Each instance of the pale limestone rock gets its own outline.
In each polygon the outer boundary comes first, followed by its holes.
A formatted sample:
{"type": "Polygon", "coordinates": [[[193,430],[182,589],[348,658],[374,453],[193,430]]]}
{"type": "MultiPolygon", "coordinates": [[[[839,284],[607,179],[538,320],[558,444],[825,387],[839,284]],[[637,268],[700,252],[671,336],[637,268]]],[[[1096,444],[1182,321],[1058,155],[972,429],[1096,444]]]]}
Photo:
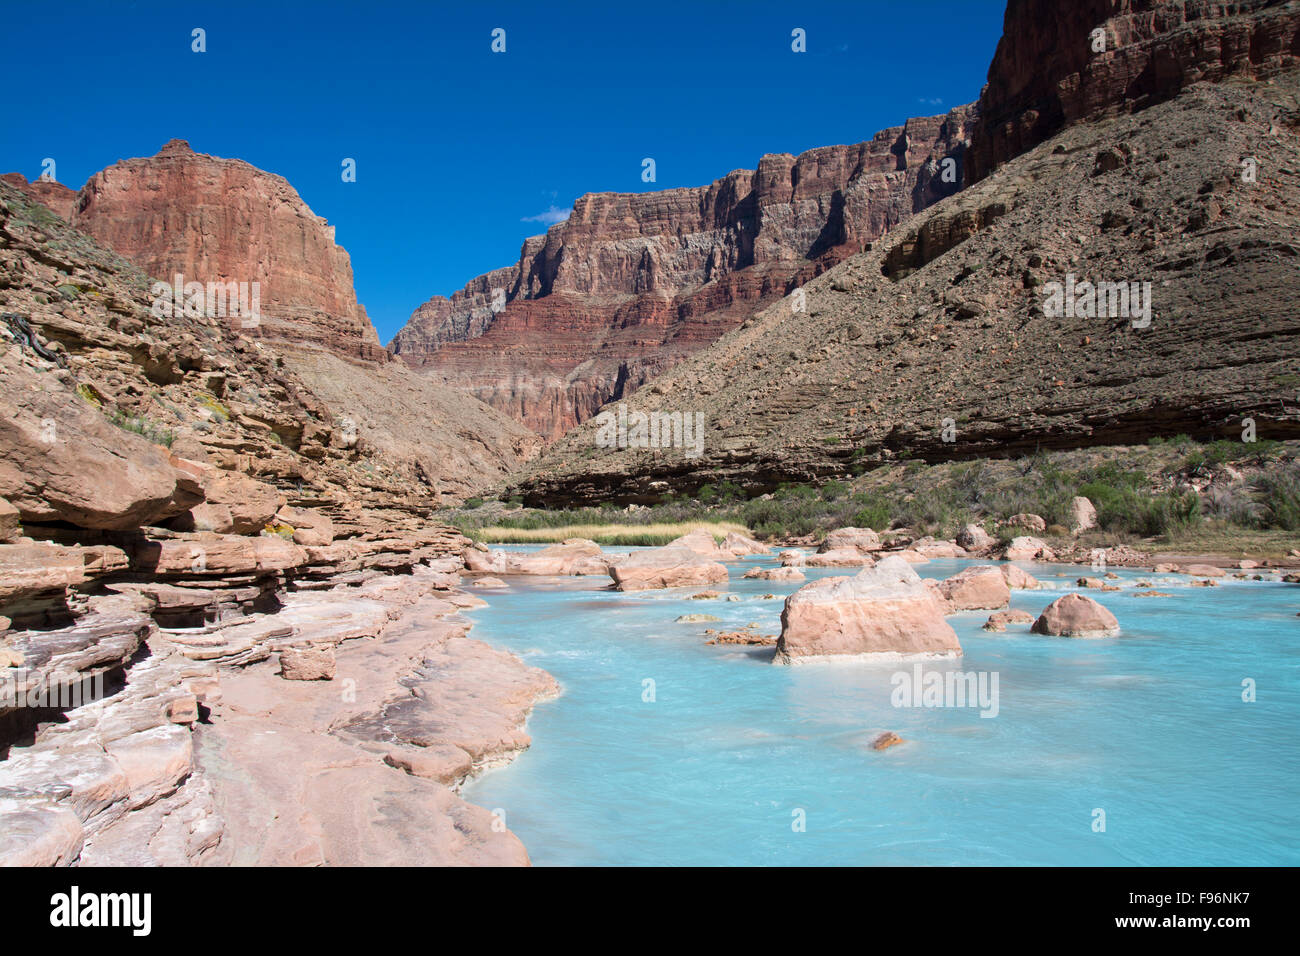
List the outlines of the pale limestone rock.
{"type": "Polygon", "coordinates": [[[629,591],[705,585],[727,581],[729,576],[725,566],[690,549],[682,547],[662,547],[634,553],[609,567],[609,572],[617,590],[629,591]]]}
{"type": "Polygon", "coordinates": [[[1080,638],[1111,637],[1118,635],[1120,630],[1118,622],[1111,612],[1093,599],[1077,593],[1070,593],[1058,599],[1047,606],[1032,627],[1033,633],[1080,638]]]}
{"type": "Polygon", "coordinates": [[[969,567],[939,584],[939,592],[949,613],[968,610],[1006,608],[1010,599],[1010,588],[999,568],[991,565],[969,567]]]}
{"type": "Polygon", "coordinates": [[[808,657],[871,654],[915,654],[956,655],[962,653],[956,634],[944,620],[943,608],[934,593],[905,561],[897,556],[889,556],[855,576],[828,578],[810,583],[787,598],[782,615],[782,631],[777,648],[776,661],[787,663],[808,657]]]}

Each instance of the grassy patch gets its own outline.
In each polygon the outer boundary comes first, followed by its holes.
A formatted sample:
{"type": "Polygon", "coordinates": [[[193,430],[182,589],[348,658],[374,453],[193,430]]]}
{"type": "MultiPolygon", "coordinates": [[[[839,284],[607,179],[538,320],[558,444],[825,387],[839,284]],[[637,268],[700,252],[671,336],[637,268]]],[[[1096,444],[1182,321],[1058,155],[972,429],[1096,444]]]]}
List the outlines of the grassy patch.
{"type": "Polygon", "coordinates": [[[138,434],[155,444],[170,448],[174,441],[176,436],[174,431],[162,427],[143,416],[130,416],[118,411],[112,414],[109,419],[114,425],[122,430],[138,434]]]}
{"type": "Polygon", "coordinates": [[[749,534],[748,528],[735,523],[698,521],[677,523],[631,524],[581,524],[525,528],[500,525],[461,528],[473,540],[489,543],[520,544],[551,543],[573,538],[587,538],[602,545],[625,546],[660,546],[699,528],[704,528],[718,538],[730,532],[749,534]]]}

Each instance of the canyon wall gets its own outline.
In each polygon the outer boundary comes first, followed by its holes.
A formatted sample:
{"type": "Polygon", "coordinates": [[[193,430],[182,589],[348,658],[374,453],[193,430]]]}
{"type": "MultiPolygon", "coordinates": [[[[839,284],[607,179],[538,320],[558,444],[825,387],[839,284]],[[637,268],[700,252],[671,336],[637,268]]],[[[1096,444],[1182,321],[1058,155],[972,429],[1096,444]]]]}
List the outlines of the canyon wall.
{"type": "Polygon", "coordinates": [[[506,493],[549,507],[606,501],[646,503],[728,480],[755,494],[790,483],[842,478],[901,459],[949,460],[1032,454],[1035,450],[1143,443],[1180,434],[1240,441],[1247,421],[1260,440],[1300,437],[1294,385],[1300,379],[1299,324],[1291,304],[1300,293],[1293,240],[1300,217],[1300,178],[1294,159],[1300,139],[1300,4],[1294,2],[1163,0],[1012,0],[966,150],[966,189],[930,207],[807,285],[806,314],[771,305],[627,400],[630,413],[696,411],[707,421],[701,456],[647,448],[600,449],[591,424],[573,430],[529,466],[506,493]],[[1045,290],[1072,277],[1087,283],[1120,282],[1148,290],[1144,316],[1093,310],[1050,313],[1045,290]],[[1093,30],[1106,36],[1106,50],[1092,50],[1093,30]],[[1255,159],[1256,178],[1242,175],[1245,157],[1255,159]]]}
{"type": "Polygon", "coordinates": [[[890,228],[960,187],[960,165],[972,122],[972,110],[963,106],[944,116],[909,120],[905,125],[880,132],[869,142],[762,157],[756,170],[737,170],[707,186],[634,194],[598,193],[579,197],[568,220],[525,242],[518,263],[476,278],[449,299],[437,296],[421,306],[388,346],[403,361],[470,393],[551,439],[718,338],[755,311],[877,239],[890,228]]]}
{"type": "Polygon", "coordinates": [[[1300,49],[1296,4],[1277,0],[1010,0],[1005,14],[1004,32],[990,67],[987,84],[978,102],[980,122],[973,134],[967,169],[968,182],[979,181],[996,166],[1039,144],[1067,125],[1113,110],[1138,110],[1168,99],[1193,82],[1266,78],[1295,67],[1300,49]]]}
{"type": "Polygon", "coordinates": [[[275,341],[317,344],[346,357],[382,361],[387,357],[365,312],[356,299],[349,255],[334,242],[334,229],[309,209],[286,180],[242,161],[197,154],[183,140],[171,140],[154,157],[123,160],[92,176],[80,192],[70,221],[73,225],[139,265],[151,277],[168,282],[178,272],[189,282],[260,282],[261,322],[246,334],[275,341]]]}

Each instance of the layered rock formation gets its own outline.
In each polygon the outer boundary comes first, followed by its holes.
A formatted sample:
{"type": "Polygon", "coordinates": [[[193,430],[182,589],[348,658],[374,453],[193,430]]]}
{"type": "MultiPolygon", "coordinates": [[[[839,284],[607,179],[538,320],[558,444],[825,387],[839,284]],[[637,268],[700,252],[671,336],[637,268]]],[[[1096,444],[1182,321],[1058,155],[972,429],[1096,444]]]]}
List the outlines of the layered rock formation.
{"type": "Polygon", "coordinates": [[[424,439],[444,428],[442,447],[420,449],[428,468],[388,451],[394,425],[340,418],[303,383],[280,351],[206,316],[155,316],[147,276],[8,184],[0,183],[0,528],[0,864],[168,864],[223,862],[254,846],[268,862],[524,863],[519,841],[453,792],[463,776],[528,744],[519,727],[532,701],[556,690],[549,677],[465,637],[466,624],[429,625],[474,601],[455,590],[467,539],[426,519],[439,499],[514,461],[508,443],[492,458],[492,445],[503,433],[536,442],[535,436],[474,400],[415,379],[385,379],[388,368],[313,350],[348,370],[324,384],[337,391],[353,387],[400,419],[399,388],[409,387],[423,416],[431,393],[448,402],[440,422],[424,421],[424,439]],[[465,757],[462,776],[417,781],[381,758],[397,749],[389,735],[351,730],[348,742],[323,740],[308,716],[343,699],[325,686],[350,663],[349,642],[377,643],[395,620],[417,605],[423,615],[385,682],[374,654],[359,666],[368,678],[367,706],[335,711],[359,724],[408,699],[424,661],[438,660],[438,698],[475,701],[471,722],[458,725],[446,709],[410,716],[410,734],[441,750],[459,746],[465,757]],[[220,685],[235,674],[273,686],[308,687],[275,713],[317,746],[297,749],[298,765],[254,745],[261,717],[242,723],[216,764],[204,760],[203,729],[218,715],[220,685]],[[241,786],[255,793],[266,780],[271,817],[304,825],[268,836],[242,816],[241,786]],[[378,843],[353,840],[354,814],[380,808],[408,821],[378,843]],[[345,795],[348,812],[334,813],[275,775],[327,781],[320,791],[345,795]],[[214,788],[212,767],[234,773],[214,788]]]}
{"type": "Polygon", "coordinates": [[[1191,84],[1202,81],[1265,79],[1295,68],[1300,59],[1300,14],[1291,3],[1263,0],[1009,0],[1003,32],[978,104],[980,121],[972,137],[967,167],[968,181],[977,182],[997,166],[1039,144],[1068,125],[1114,110],[1139,110],[1171,98],[1191,84]]]}
{"type": "Polygon", "coordinates": [[[911,120],[864,143],[762,157],[756,170],[737,170],[707,186],[638,194],[591,193],[578,199],[568,220],[525,242],[518,264],[478,277],[449,300],[438,296],[419,308],[389,346],[400,358],[512,415],[546,438],[554,438],[738,325],[747,315],[848,255],[864,248],[894,225],[957,189],[970,112],[962,107],[945,116],[911,120]],[[952,158],[950,182],[941,162],[952,158]]]}
{"type": "Polygon", "coordinates": [[[169,283],[178,272],[190,283],[260,283],[260,322],[253,328],[232,317],[229,322],[253,336],[276,341],[320,344],[338,355],[374,360],[386,358],[373,327],[355,296],[350,258],[334,241],[334,229],[311,211],[287,181],[242,161],[195,153],[184,140],[171,140],[153,157],[123,160],[92,176],[81,190],[71,220],[75,226],[140,266],[150,276],[169,283]]]}
{"type": "MultiPolygon", "coordinates": [[[[347,253],[333,243],[333,229],[313,215],[285,180],[240,161],[195,154],[184,142],[171,141],[156,157],[123,161],[92,177],[66,216],[81,235],[98,237],[154,279],[248,284],[260,283],[260,319],[249,325],[243,316],[195,315],[158,308],[153,289],[133,271],[132,308],[150,313],[129,321],[114,318],[110,351],[92,352],[84,385],[112,408],[125,383],[109,367],[123,354],[149,378],[149,388],[180,385],[186,403],[200,397],[197,425],[225,431],[231,415],[259,420],[257,428],[312,462],[321,461],[320,442],[332,442],[354,459],[370,459],[352,489],[372,501],[406,500],[427,505],[469,495],[537,452],[540,441],[509,418],[388,360],[363,309],[356,303],[347,253]],[[258,381],[244,381],[240,366],[275,366],[306,414],[282,410],[268,419],[265,406],[276,403],[279,385],[264,393],[258,381]],[[221,355],[205,355],[208,338],[223,340],[221,355]],[[332,420],[333,431],[318,425],[323,416],[332,420]]],[[[88,351],[106,340],[98,328],[84,336],[84,306],[100,307],[97,290],[56,255],[51,260],[52,292],[39,294],[51,308],[37,311],[38,332],[88,351]]],[[[34,240],[27,249],[39,262],[43,246],[89,246],[31,202],[25,207],[34,240]]],[[[9,175],[27,198],[59,205],[69,191],[53,183],[31,183],[9,175]]],[[[176,437],[187,445],[191,430],[180,422],[176,437]]],[[[233,446],[218,441],[223,463],[233,446]]]]}
{"type": "Polygon", "coordinates": [[[509,491],[535,504],[603,500],[645,503],[724,480],[757,493],[771,491],[782,481],[807,482],[848,475],[906,455],[932,461],[1025,454],[1036,449],[1132,444],[1178,434],[1239,439],[1250,422],[1261,439],[1300,437],[1294,383],[1300,376],[1296,347],[1300,326],[1290,305],[1300,294],[1292,235],[1300,225],[1300,181],[1293,163],[1300,121],[1296,72],[1256,84],[1196,84],[1157,106],[1073,126],[890,232],[882,241],[805,285],[807,312],[796,313],[790,300],[777,303],[626,400],[629,414],[687,408],[705,415],[703,453],[693,458],[672,449],[598,449],[592,427],[582,426],[551,447],[509,491]],[[1048,289],[1066,290],[1071,282],[1125,284],[1133,304],[1056,309],[1048,289]],[[1242,177],[1251,158],[1259,177],[1242,177]]]}

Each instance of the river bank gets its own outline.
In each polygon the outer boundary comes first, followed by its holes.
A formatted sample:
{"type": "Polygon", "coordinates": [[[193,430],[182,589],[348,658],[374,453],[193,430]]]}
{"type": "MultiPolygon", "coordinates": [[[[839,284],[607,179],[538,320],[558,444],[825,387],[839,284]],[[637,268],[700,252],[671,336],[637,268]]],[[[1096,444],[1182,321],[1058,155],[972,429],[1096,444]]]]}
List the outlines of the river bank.
{"type": "Polygon", "coordinates": [[[0,768],[0,862],[10,865],[527,865],[528,854],[501,817],[458,796],[464,782],[487,767],[507,762],[530,743],[524,727],[533,705],[560,692],[551,675],[468,636],[471,625],[460,613],[484,602],[458,588],[460,560],[434,559],[401,573],[351,572],[329,588],[281,593],[276,610],[232,618],[215,627],[161,628],[126,595],[96,600],[98,618],[61,631],[20,632],[25,667],[5,673],[22,675],[28,698],[15,694],[11,713],[30,722],[25,735],[19,726],[0,768]],[[70,683],[98,690],[86,700],[49,700],[50,690],[70,683]],[[130,634],[129,646],[112,635],[130,634]]]}

